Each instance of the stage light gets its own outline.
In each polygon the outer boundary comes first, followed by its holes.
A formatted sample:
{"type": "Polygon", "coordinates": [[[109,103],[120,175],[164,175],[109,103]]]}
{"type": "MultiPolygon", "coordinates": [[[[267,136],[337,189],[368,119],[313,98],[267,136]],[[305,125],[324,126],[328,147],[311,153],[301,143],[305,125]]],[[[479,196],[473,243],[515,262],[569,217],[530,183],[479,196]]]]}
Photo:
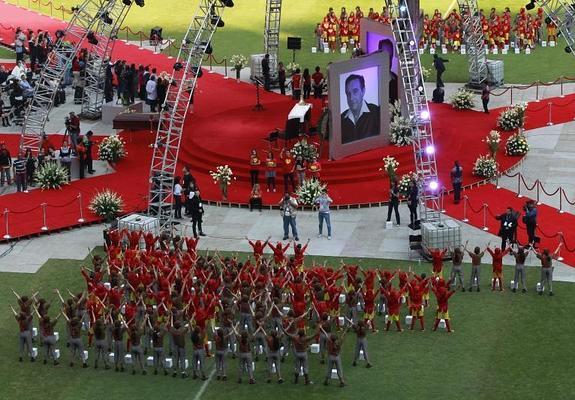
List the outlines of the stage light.
{"type": "Polygon", "coordinates": [[[233,0],[220,0],[221,3],[226,7],[234,7],[234,3],[233,0]]]}
{"type": "Polygon", "coordinates": [[[429,111],[425,110],[421,112],[420,115],[421,120],[429,120],[430,116],[429,111]]]}
{"type": "Polygon", "coordinates": [[[535,0],[530,0],[530,2],[529,3],[525,5],[526,10],[533,10],[535,7],[535,0]]]}
{"type": "Polygon", "coordinates": [[[136,5],[138,5],[140,7],[144,7],[145,5],[145,1],[143,0],[135,0],[136,5]]]}
{"type": "Polygon", "coordinates": [[[174,65],[173,69],[176,71],[180,71],[183,67],[183,64],[179,62],[176,62],[174,65]]]}
{"type": "Polygon", "coordinates": [[[572,51],[571,47],[570,46],[566,46],[565,48],[565,52],[567,53],[571,53],[572,51]]]}
{"type": "Polygon", "coordinates": [[[399,11],[403,13],[404,12],[408,9],[407,8],[405,5],[401,5],[399,8],[399,11]]]}
{"type": "Polygon", "coordinates": [[[414,46],[415,42],[412,40],[410,40],[409,44],[411,45],[409,46],[414,46]]]}
{"type": "Polygon", "coordinates": [[[428,145],[425,149],[425,153],[428,155],[433,155],[435,153],[435,149],[433,145],[428,145]]]}
{"type": "Polygon", "coordinates": [[[105,12],[101,14],[100,19],[105,23],[109,25],[111,25],[113,21],[109,16],[109,13],[107,12],[105,12]]]}
{"type": "Polygon", "coordinates": [[[123,0],[123,4],[127,6],[131,6],[132,2],[132,0],[123,0]]]}
{"type": "Polygon", "coordinates": [[[219,17],[216,15],[212,15],[211,19],[211,23],[212,25],[216,25],[217,23],[217,27],[220,28],[224,26],[225,25],[223,20],[219,17]]]}
{"type": "Polygon", "coordinates": [[[437,181],[435,180],[431,180],[428,185],[429,189],[433,191],[437,190],[439,185],[437,181]]]}
{"type": "Polygon", "coordinates": [[[65,35],[65,31],[60,29],[55,32],[55,35],[58,40],[59,39],[63,38],[65,35]]]}
{"type": "Polygon", "coordinates": [[[95,36],[94,32],[90,31],[87,35],[87,40],[89,43],[93,45],[97,45],[99,41],[98,40],[95,36]]]}
{"type": "Polygon", "coordinates": [[[204,52],[206,54],[211,54],[213,53],[213,49],[210,42],[202,42],[200,46],[200,47],[205,49],[204,52]]]}
{"type": "Polygon", "coordinates": [[[423,86],[419,86],[418,89],[418,90],[421,94],[422,92],[423,94],[424,88],[423,86]]]}

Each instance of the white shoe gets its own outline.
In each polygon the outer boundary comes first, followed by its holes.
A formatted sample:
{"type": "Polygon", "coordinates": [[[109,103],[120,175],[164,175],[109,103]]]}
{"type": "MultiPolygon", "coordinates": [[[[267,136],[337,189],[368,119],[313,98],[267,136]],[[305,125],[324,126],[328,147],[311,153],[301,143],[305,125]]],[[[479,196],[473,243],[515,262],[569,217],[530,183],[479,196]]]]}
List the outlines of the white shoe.
{"type": "Polygon", "coordinates": [[[321,238],[322,236],[321,232],[320,234],[317,235],[317,238],[321,238]]]}
{"type": "Polygon", "coordinates": [[[22,191],[25,193],[29,193],[29,191],[27,190],[22,191]]]}
{"type": "Polygon", "coordinates": [[[330,236],[328,236],[328,240],[331,240],[333,238],[330,236]]]}

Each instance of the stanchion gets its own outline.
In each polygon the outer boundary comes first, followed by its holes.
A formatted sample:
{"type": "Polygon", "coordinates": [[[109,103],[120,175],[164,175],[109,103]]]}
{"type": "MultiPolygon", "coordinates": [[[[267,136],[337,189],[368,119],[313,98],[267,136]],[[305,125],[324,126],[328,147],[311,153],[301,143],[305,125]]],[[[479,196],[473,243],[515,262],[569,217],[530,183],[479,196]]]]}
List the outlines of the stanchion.
{"type": "Polygon", "coordinates": [[[536,100],[534,101],[539,102],[540,102],[539,95],[539,82],[537,82],[536,85],[536,100]]]}
{"type": "Polygon", "coordinates": [[[522,198],[524,196],[520,193],[521,187],[521,175],[519,172],[517,176],[518,176],[517,191],[517,196],[518,198],[522,198]]]}
{"type": "Polygon", "coordinates": [[[85,218],[84,220],[83,216],[82,197],[82,195],[83,194],[79,193],[77,198],[78,198],[79,203],[80,217],[78,220],[79,223],[83,223],[85,222],[85,218]]]}
{"type": "Polygon", "coordinates": [[[484,231],[488,231],[489,229],[486,224],[487,220],[487,204],[484,203],[483,206],[483,226],[482,230],[484,231]]]}
{"type": "MultiPolygon", "coordinates": [[[[561,247],[559,247],[557,257],[557,261],[563,262],[562,261],[565,259],[560,255],[561,251],[561,247]]],[[[565,242],[564,241],[563,233],[562,232],[558,232],[559,236],[560,244],[563,244],[563,246],[565,242]]]]}
{"type": "Polygon", "coordinates": [[[560,200],[559,209],[559,213],[562,214],[565,212],[562,208],[562,201],[564,193],[564,192],[563,188],[560,188],[560,200]]]}
{"type": "Polygon", "coordinates": [[[551,126],[553,125],[552,118],[552,104],[550,101],[548,104],[548,119],[547,126],[551,126]]]}
{"type": "Polygon", "coordinates": [[[468,196],[464,196],[464,202],[463,207],[464,205],[463,212],[463,217],[462,221],[464,222],[468,222],[470,220],[467,217],[467,208],[468,196]]]}
{"type": "Polygon", "coordinates": [[[500,175],[499,173],[496,177],[496,189],[500,189],[501,188],[499,184],[499,179],[500,175]]]}
{"type": "Polygon", "coordinates": [[[208,55],[209,67],[209,72],[207,73],[212,74],[214,73],[213,69],[212,62],[213,55],[211,54],[208,55]]]}
{"type": "Polygon", "coordinates": [[[441,207],[441,213],[446,213],[446,210],[444,208],[444,199],[446,188],[444,187],[442,187],[440,201],[441,207]]]}
{"type": "Polygon", "coordinates": [[[540,198],[540,189],[541,183],[538,179],[536,182],[536,189],[537,187],[536,194],[536,203],[537,205],[541,205],[540,198]]]}
{"type": "Polygon", "coordinates": [[[229,78],[228,76],[227,59],[228,58],[224,58],[224,67],[225,71],[224,75],[224,79],[228,79],[229,78]]]}
{"type": "Polygon", "coordinates": [[[513,105],[513,88],[515,87],[511,86],[510,93],[510,104],[513,105]]]}
{"type": "Polygon", "coordinates": [[[8,218],[9,210],[6,208],[4,211],[5,230],[5,235],[2,237],[5,239],[10,239],[11,237],[9,233],[9,225],[8,218]]]}
{"type": "Polygon", "coordinates": [[[46,213],[47,203],[42,203],[41,205],[42,209],[43,219],[43,224],[41,228],[42,231],[47,231],[48,229],[46,222],[46,213]]]}
{"type": "Polygon", "coordinates": [[[563,76],[561,76],[560,79],[560,97],[563,98],[565,97],[564,93],[563,80],[563,76]]]}

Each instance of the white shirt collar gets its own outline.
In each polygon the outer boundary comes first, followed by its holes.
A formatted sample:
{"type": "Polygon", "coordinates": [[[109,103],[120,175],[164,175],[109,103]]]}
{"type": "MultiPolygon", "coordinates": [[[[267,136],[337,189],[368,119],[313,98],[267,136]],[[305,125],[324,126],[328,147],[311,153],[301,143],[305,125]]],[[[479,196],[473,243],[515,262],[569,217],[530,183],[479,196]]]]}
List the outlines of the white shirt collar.
{"type": "MultiPolygon", "coordinates": [[[[370,112],[366,102],[365,99],[362,103],[362,105],[358,119],[359,120],[363,114],[364,113],[368,113],[370,112]]],[[[353,112],[349,108],[345,114],[345,118],[348,118],[354,125],[358,122],[355,120],[353,112]]]]}

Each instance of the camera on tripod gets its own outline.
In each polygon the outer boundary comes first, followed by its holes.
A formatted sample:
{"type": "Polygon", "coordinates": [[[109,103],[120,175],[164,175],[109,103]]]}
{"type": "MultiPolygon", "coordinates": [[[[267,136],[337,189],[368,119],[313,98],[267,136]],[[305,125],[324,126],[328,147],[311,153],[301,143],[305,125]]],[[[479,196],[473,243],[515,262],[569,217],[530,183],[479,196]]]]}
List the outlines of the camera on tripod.
{"type": "Polygon", "coordinates": [[[66,116],[65,119],[65,126],[67,130],[70,130],[71,124],[71,122],[70,117],[66,116]]]}

